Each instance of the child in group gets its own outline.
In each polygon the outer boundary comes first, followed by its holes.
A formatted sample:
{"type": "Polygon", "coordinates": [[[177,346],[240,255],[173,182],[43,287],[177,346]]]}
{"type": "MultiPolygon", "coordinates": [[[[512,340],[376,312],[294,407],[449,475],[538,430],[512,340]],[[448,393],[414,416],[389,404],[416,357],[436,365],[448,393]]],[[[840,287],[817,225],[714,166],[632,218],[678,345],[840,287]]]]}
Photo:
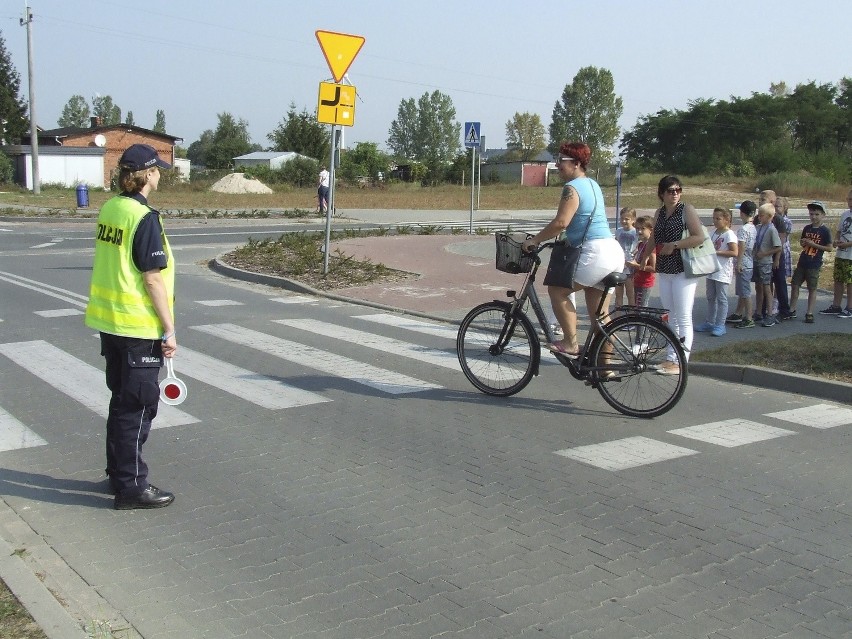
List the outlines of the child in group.
{"type": "Polygon", "coordinates": [[[802,231],[800,243],[802,250],[792,277],[790,306],[791,313],[795,316],[799,290],[803,281],[807,283],[808,291],[808,300],[805,323],[814,323],[814,311],[820,270],[822,265],[824,252],[833,250],[830,230],[823,223],[825,212],[825,205],[819,201],[814,201],[807,205],[808,210],[811,221],[802,231]]]}
{"type": "Polygon", "coordinates": [[[758,208],[758,219],[760,223],[757,230],[753,254],[754,261],[753,280],[756,285],[756,313],[754,317],[755,321],[762,320],[762,326],[771,327],[777,323],[771,313],[772,309],[772,272],[774,255],[782,251],[782,246],[779,234],[771,221],[775,211],[773,204],[765,203],[758,208]]]}
{"type": "Polygon", "coordinates": [[[751,288],[753,273],[753,253],[757,230],[752,222],[757,206],[754,201],[746,200],[740,204],[739,208],[742,227],[737,231],[738,249],[736,264],[736,275],[735,292],[738,298],[738,304],[735,312],[726,318],[726,322],[733,324],[734,328],[751,328],[756,326],[752,313],[751,288]]]}
{"type": "Polygon", "coordinates": [[[833,314],[840,318],[852,318],[852,189],[847,194],[846,201],[849,209],[841,214],[837,235],[833,243],[836,250],[833,274],[834,286],[833,302],[830,307],[819,313],[829,315],[833,314]],[[844,290],[846,294],[846,305],[845,310],[842,305],[844,290]]]}
{"type": "MultiPolygon", "coordinates": [[[[636,306],[648,306],[650,295],[650,290],[655,283],[656,255],[656,247],[640,265],[633,257],[625,264],[633,269],[633,287],[636,306]]],[[[636,219],[635,224],[638,242],[635,253],[637,257],[642,255],[647,242],[652,241],[652,237],[654,222],[651,216],[641,216],[636,219]]]]}
{"type": "Polygon", "coordinates": [[[718,207],[713,210],[713,223],[715,228],[711,236],[720,265],[720,269],[706,277],[706,295],[708,303],[707,320],[693,330],[700,332],[709,332],[714,336],[720,337],[726,334],[725,324],[728,308],[728,299],[727,295],[728,285],[733,277],[733,262],[738,253],[738,243],[736,234],[730,229],[731,214],[728,209],[718,207]]]}
{"type": "Polygon", "coordinates": [[[621,227],[615,231],[615,238],[621,246],[624,252],[625,258],[625,268],[624,273],[630,275],[624,284],[616,287],[615,292],[615,305],[618,306],[622,305],[625,291],[628,305],[635,305],[634,284],[632,277],[632,270],[626,263],[633,260],[634,253],[637,245],[637,233],[634,227],[637,215],[636,209],[626,207],[621,209],[620,214],[620,219],[621,227]]]}

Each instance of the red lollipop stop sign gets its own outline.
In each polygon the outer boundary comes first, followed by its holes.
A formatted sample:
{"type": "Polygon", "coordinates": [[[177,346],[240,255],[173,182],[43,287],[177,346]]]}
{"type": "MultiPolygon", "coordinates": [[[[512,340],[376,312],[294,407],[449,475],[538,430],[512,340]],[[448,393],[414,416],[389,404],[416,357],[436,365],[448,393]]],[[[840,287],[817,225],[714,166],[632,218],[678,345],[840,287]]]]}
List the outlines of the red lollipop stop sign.
{"type": "Polygon", "coordinates": [[[167,376],[159,383],[160,391],[160,400],[167,405],[178,405],[185,401],[187,394],[187,388],[183,381],[175,377],[173,369],[173,358],[166,358],[166,362],[167,376]]]}

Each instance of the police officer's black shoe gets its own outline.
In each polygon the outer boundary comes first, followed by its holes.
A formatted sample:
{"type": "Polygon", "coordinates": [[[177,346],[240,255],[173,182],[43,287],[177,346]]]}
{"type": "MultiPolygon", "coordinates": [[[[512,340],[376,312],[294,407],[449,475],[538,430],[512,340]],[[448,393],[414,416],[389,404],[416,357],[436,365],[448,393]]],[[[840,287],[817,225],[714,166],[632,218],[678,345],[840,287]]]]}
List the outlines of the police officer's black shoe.
{"type": "Polygon", "coordinates": [[[150,484],[147,489],[138,495],[124,497],[120,495],[116,495],[114,503],[114,509],[118,510],[137,509],[148,509],[159,508],[167,506],[174,500],[174,494],[160,489],[150,484]]]}

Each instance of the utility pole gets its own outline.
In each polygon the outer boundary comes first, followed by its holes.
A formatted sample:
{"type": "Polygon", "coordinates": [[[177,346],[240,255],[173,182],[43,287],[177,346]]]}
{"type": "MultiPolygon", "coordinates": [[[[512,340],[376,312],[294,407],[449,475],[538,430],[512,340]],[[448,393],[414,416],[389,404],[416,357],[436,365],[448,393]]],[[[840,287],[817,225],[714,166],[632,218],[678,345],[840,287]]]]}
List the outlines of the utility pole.
{"type": "Polygon", "coordinates": [[[39,169],[37,128],[35,112],[34,79],[33,45],[32,40],[32,30],[31,26],[33,18],[29,5],[25,5],[25,17],[20,19],[20,26],[26,25],[27,35],[28,63],[29,89],[29,106],[31,125],[30,129],[31,133],[31,149],[33,193],[40,194],[40,180],[39,169]]]}

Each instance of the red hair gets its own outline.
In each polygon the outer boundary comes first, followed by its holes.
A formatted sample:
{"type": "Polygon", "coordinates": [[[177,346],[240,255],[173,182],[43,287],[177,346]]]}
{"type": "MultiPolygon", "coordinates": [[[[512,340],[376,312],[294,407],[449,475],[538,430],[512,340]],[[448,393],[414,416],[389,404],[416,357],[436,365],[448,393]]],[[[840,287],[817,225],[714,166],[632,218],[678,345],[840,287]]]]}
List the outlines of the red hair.
{"type": "Polygon", "coordinates": [[[569,157],[577,161],[584,171],[587,167],[591,157],[591,149],[587,144],[580,142],[563,142],[560,147],[559,151],[562,156],[569,157]]]}

